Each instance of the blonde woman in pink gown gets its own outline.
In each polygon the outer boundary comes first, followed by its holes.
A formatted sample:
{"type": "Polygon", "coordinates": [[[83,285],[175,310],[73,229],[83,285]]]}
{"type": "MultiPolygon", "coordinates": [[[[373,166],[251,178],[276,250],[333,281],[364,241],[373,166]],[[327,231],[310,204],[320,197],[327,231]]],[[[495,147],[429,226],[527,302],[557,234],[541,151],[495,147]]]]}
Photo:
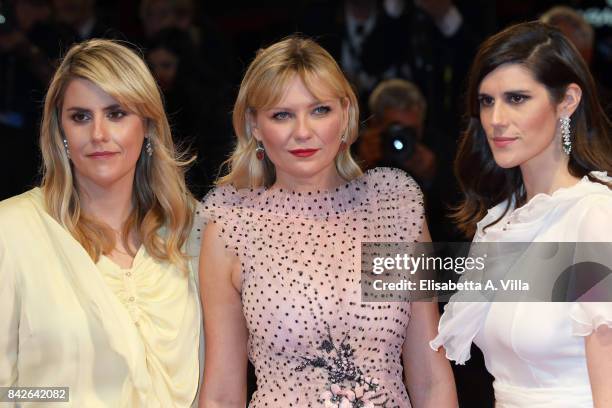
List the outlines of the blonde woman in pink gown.
{"type": "Polygon", "coordinates": [[[245,75],[234,109],[234,127],[239,140],[230,161],[230,171],[205,199],[203,216],[208,223],[203,233],[200,272],[206,338],[205,371],[200,403],[205,408],[245,407],[247,357],[256,368],[257,389],[249,405],[253,407],[455,407],[457,403],[452,373],[443,353],[431,353],[427,341],[435,335],[438,316],[436,303],[381,302],[367,303],[361,301],[360,274],[360,243],[367,241],[416,241],[429,240],[420,190],[411,178],[399,170],[377,169],[363,174],[350,155],[349,147],[358,134],[358,106],[353,91],[332,57],[312,40],[291,37],[259,52],[245,75]]]}

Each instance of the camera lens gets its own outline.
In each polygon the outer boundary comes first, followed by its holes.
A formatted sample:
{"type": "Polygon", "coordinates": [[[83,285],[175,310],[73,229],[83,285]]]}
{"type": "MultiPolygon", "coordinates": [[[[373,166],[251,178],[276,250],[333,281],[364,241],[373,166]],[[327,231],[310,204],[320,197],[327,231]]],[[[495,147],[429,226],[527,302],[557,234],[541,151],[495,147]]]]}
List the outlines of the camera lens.
{"type": "Polygon", "coordinates": [[[416,129],[394,122],[385,128],[381,135],[381,148],[383,155],[380,165],[402,168],[415,152],[417,137],[416,129]]]}

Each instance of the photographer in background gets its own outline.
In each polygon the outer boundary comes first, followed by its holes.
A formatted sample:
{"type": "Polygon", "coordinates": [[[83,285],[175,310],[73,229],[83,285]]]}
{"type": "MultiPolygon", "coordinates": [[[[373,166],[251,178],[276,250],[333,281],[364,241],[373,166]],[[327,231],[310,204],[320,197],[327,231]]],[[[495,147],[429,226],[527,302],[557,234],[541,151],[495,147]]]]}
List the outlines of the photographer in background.
{"type": "Polygon", "coordinates": [[[426,102],[420,90],[413,83],[400,79],[383,80],[370,95],[368,103],[372,116],[371,123],[361,137],[361,141],[358,147],[358,155],[364,162],[365,168],[372,168],[378,166],[387,166],[400,168],[406,171],[426,190],[432,183],[436,175],[437,159],[435,154],[423,141],[426,112],[426,102]]]}
{"type": "MultiPolygon", "coordinates": [[[[460,193],[453,171],[453,164],[456,148],[455,133],[439,131],[435,127],[444,128],[449,124],[443,123],[445,119],[430,111],[429,116],[425,99],[417,86],[410,82],[400,79],[392,79],[380,82],[369,96],[368,104],[373,117],[367,122],[368,126],[358,140],[357,152],[363,166],[369,168],[383,165],[402,168],[410,174],[421,186],[425,200],[425,210],[431,236],[433,242],[445,242],[464,241],[465,237],[456,228],[454,222],[449,216],[449,208],[456,206],[459,201],[460,193]]],[[[493,407],[492,379],[485,369],[482,354],[475,346],[472,351],[472,360],[463,366],[452,365],[458,387],[460,406],[493,407]]]]}
{"type": "Polygon", "coordinates": [[[547,11],[540,17],[540,21],[551,25],[559,29],[574,45],[589,66],[591,65],[593,59],[594,45],[594,40],[595,36],[593,28],[580,13],[568,6],[555,6],[547,11]]]}
{"type": "Polygon", "coordinates": [[[457,189],[452,172],[452,163],[455,147],[453,143],[446,142],[442,134],[426,124],[427,104],[419,88],[411,82],[401,79],[391,79],[380,82],[370,95],[368,103],[372,116],[360,139],[356,152],[366,169],[381,166],[397,167],[407,172],[420,184],[425,197],[426,211],[432,237],[436,241],[452,241],[458,237],[450,219],[446,215],[448,206],[456,200],[457,189]]]}
{"type": "MultiPolygon", "coordinates": [[[[540,21],[551,25],[557,28],[569,39],[579,52],[589,67],[596,81],[600,100],[607,114],[612,118],[612,88],[610,87],[609,70],[605,69],[603,71],[598,67],[602,64],[597,64],[596,52],[595,35],[594,29],[580,12],[568,6],[555,6],[547,11],[540,17],[540,21]]],[[[605,48],[600,45],[600,49],[605,48]]]]}

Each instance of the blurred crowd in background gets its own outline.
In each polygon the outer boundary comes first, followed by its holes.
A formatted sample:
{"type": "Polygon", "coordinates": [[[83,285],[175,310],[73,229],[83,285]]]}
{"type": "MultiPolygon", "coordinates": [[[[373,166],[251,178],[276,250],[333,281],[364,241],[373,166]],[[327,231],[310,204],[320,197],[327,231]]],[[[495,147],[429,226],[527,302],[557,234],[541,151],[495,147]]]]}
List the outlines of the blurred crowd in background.
{"type": "MultiPolygon", "coordinates": [[[[591,67],[608,114],[611,110],[612,68],[612,0],[537,1],[525,0],[383,0],[222,1],[168,0],[0,0],[0,199],[21,193],[38,183],[40,160],[38,145],[38,130],[44,94],[58,61],[72,43],[95,37],[111,38],[129,43],[143,56],[159,84],[177,145],[198,158],[186,176],[195,196],[202,197],[216,180],[220,166],[232,148],[231,108],[243,71],[258,49],[295,32],[313,37],[334,56],[356,88],[360,100],[362,135],[352,149],[365,169],[382,165],[403,168],[417,180],[425,193],[429,225],[434,240],[445,241],[461,240],[446,215],[448,207],[456,203],[459,193],[451,170],[456,145],[462,129],[463,91],[469,67],[480,41],[513,22],[541,19],[559,27],[574,43],[591,67]]],[[[490,391],[472,376],[459,376],[459,389],[470,406],[488,406],[490,391]]]]}
{"type": "Polygon", "coordinates": [[[37,146],[39,120],[44,93],[58,60],[73,43],[95,37],[113,38],[130,44],[142,54],[159,84],[177,144],[187,152],[197,154],[198,159],[188,173],[189,184],[197,197],[204,195],[217,177],[220,166],[232,147],[231,108],[243,71],[258,49],[295,32],[315,38],[336,58],[357,90],[360,101],[363,135],[353,149],[365,168],[386,165],[403,168],[419,182],[426,195],[430,225],[434,239],[447,240],[458,238],[445,217],[445,209],[457,199],[457,189],[453,182],[452,165],[456,143],[462,129],[463,89],[473,55],[482,40],[510,23],[541,18],[558,26],[570,37],[593,68],[605,102],[609,105],[609,90],[612,86],[612,0],[554,2],[550,1],[352,0],[325,1],[319,0],[250,2],[231,0],[220,2],[200,2],[193,0],[0,0],[0,199],[20,193],[37,183],[40,159],[37,146]]]}

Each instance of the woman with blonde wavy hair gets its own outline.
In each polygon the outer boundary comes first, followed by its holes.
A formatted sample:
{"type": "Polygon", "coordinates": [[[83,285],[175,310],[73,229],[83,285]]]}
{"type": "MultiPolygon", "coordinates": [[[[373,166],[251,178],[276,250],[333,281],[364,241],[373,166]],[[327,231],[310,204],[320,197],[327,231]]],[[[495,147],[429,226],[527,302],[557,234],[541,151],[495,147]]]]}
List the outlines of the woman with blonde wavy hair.
{"type": "Polygon", "coordinates": [[[194,217],[196,205],[184,183],[183,162],[177,157],[158,88],[142,59],[126,46],[107,40],[91,40],[71,47],[58,68],[46,94],[40,141],[44,165],[42,186],[0,203],[0,306],[4,318],[0,322],[0,387],[68,387],[71,405],[91,407],[184,407],[192,405],[197,392],[199,373],[200,312],[194,268],[199,246],[194,217]]]}
{"type": "Polygon", "coordinates": [[[360,243],[367,241],[412,241],[429,240],[420,191],[413,179],[397,169],[376,169],[363,174],[348,150],[358,133],[358,107],[354,92],[333,58],[313,40],[291,37],[258,52],[245,75],[234,107],[233,122],[238,141],[229,163],[229,172],[206,198],[202,214],[207,224],[203,232],[200,263],[200,276],[206,338],[206,360],[200,407],[245,407],[247,357],[256,366],[257,390],[248,406],[406,407],[456,407],[456,399],[451,369],[443,354],[430,353],[427,340],[436,333],[437,311],[434,303],[382,302],[362,303],[360,283],[360,243]]]}

